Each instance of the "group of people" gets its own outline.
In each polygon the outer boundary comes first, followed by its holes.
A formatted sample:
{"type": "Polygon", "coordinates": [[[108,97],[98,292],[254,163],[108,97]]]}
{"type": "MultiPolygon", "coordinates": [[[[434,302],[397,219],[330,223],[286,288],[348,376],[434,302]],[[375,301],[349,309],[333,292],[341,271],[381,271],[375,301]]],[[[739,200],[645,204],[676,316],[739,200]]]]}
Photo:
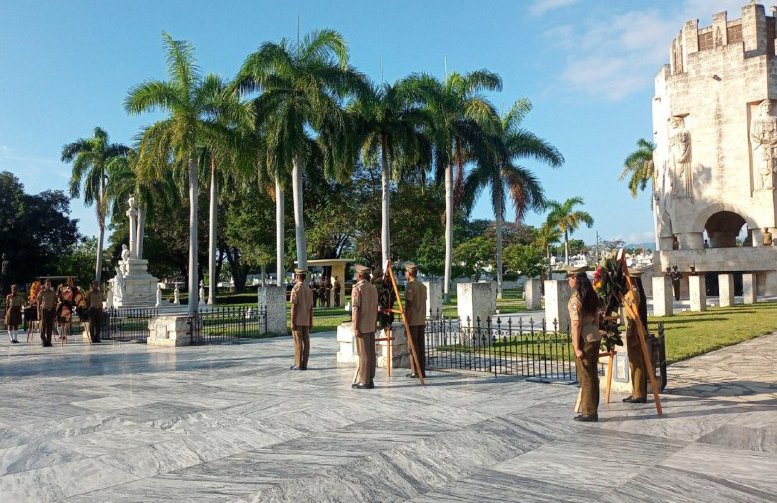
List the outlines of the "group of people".
{"type": "MultiPolygon", "coordinates": [[[[371,389],[375,387],[374,382],[376,362],[375,334],[377,330],[389,328],[394,318],[394,305],[396,298],[393,285],[380,269],[373,271],[364,265],[355,265],[355,283],[352,290],[352,320],[359,362],[357,377],[351,387],[358,389],[371,389]]],[[[416,279],[418,271],[416,265],[408,262],[405,266],[406,285],[403,305],[417,359],[411,358],[411,372],[408,377],[425,377],[425,348],[424,333],[426,321],[426,306],[427,288],[416,279]]],[[[304,287],[308,272],[301,269],[295,269],[295,284],[291,293],[291,322],[295,353],[295,361],[290,370],[307,370],[310,351],[310,331],[313,325],[313,289],[304,287]]]]}
{"type": "MultiPolygon", "coordinates": [[[[585,267],[567,267],[568,284],[572,292],[568,305],[571,324],[570,333],[575,354],[577,373],[581,388],[580,403],[580,414],[574,417],[575,421],[590,422],[598,422],[599,388],[598,364],[601,335],[599,329],[600,324],[599,299],[585,271],[585,267]]],[[[641,323],[647,333],[647,306],[646,297],[638,270],[629,270],[635,289],[634,295],[639,301],[638,312],[640,321],[627,316],[626,325],[626,336],[632,388],[632,394],[622,400],[626,403],[643,404],[647,402],[647,369],[637,331],[637,322],[641,323]]]]}
{"type": "Polygon", "coordinates": [[[319,306],[320,307],[340,307],[341,285],[337,276],[334,277],[334,281],[330,281],[330,277],[322,276],[319,282],[314,278],[311,279],[309,286],[312,292],[312,297],[313,307],[319,306]]]}
{"type": "Polygon", "coordinates": [[[18,285],[11,285],[11,291],[6,297],[6,308],[4,321],[12,344],[18,344],[18,333],[24,319],[28,325],[28,337],[33,334],[35,323],[39,324],[39,329],[42,345],[50,348],[55,327],[61,341],[66,343],[74,313],[83,321],[89,320],[89,332],[92,343],[99,343],[103,316],[103,297],[97,281],[93,281],[89,290],[85,294],[75,284],[73,278],[68,278],[66,282],[58,286],[57,290],[53,288],[51,279],[45,279],[41,288],[32,288],[26,303],[25,298],[19,291],[18,285]]]}

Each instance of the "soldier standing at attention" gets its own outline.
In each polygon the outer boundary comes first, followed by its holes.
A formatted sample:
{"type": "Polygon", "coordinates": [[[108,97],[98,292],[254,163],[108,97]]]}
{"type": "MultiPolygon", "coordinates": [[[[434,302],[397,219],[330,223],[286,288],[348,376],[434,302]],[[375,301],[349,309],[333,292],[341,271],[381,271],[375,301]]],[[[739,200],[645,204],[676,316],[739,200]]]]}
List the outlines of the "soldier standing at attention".
{"type": "Polygon", "coordinates": [[[328,280],[326,276],[322,276],[320,281],[319,288],[319,306],[324,307],[328,307],[328,280]]]}
{"type": "Polygon", "coordinates": [[[290,370],[306,370],[308,365],[310,339],[309,334],[313,324],[313,317],[312,292],[309,288],[305,286],[305,282],[307,271],[300,269],[295,269],[295,284],[291,292],[291,315],[292,333],[295,351],[295,363],[290,370]]]}
{"type": "Polygon", "coordinates": [[[407,377],[426,377],[425,372],[425,331],[427,292],[427,288],[421,283],[417,281],[417,268],[415,264],[411,263],[405,263],[405,275],[407,282],[405,289],[405,304],[404,308],[407,321],[418,361],[418,365],[411,357],[411,364],[412,372],[407,377]]]}
{"type": "Polygon", "coordinates": [[[581,406],[582,414],[574,417],[575,421],[592,422],[598,421],[599,383],[597,364],[601,337],[599,333],[598,314],[599,300],[585,272],[585,267],[575,267],[567,266],[568,283],[572,292],[568,307],[571,323],[571,336],[576,358],[577,373],[581,389],[581,406]]]}
{"type": "Polygon", "coordinates": [[[51,279],[45,279],[43,290],[39,294],[37,300],[39,312],[39,318],[41,325],[41,339],[43,347],[51,347],[52,332],[55,319],[57,300],[57,294],[52,288],[51,279]]]}
{"type": "Polygon", "coordinates": [[[4,322],[8,330],[11,343],[18,343],[17,334],[18,328],[22,320],[22,306],[24,302],[24,297],[18,293],[18,285],[12,284],[10,293],[6,298],[6,309],[4,322]]]}
{"type": "Polygon", "coordinates": [[[335,276],[333,285],[334,295],[334,307],[339,307],[340,305],[340,293],[341,285],[337,276],[335,276]]]}
{"type": "Polygon", "coordinates": [[[378,308],[378,294],[376,288],[369,283],[370,269],[362,265],[356,265],[356,282],[352,291],[352,317],[359,362],[358,382],[351,386],[360,389],[373,389],[376,363],[375,342],[375,333],[378,308]]]}
{"type": "MultiPolygon", "coordinates": [[[[631,403],[647,403],[647,371],[637,330],[636,321],[627,315],[626,326],[626,341],[630,371],[630,377],[632,384],[632,394],[628,397],[624,398],[622,402],[631,403]]],[[[628,270],[629,277],[633,278],[636,291],[635,296],[638,301],[638,312],[646,335],[648,331],[647,320],[647,306],[646,297],[641,279],[642,270],[632,268],[628,270]]]]}
{"type": "Polygon", "coordinates": [[[96,281],[92,281],[91,288],[87,294],[86,301],[88,312],[89,328],[89,332],[92,343],[100,343],[101,327],[103,315],[103,302],[102,293],[99,288],[99,283],[96,281]]]}

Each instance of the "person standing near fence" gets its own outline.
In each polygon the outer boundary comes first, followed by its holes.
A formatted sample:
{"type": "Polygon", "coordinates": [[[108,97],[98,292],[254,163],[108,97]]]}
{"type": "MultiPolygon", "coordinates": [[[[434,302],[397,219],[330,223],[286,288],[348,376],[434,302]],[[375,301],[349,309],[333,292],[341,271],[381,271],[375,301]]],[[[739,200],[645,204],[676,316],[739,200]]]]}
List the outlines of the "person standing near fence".
{"type": "Polygon", "coordinates": [[[334,277],[333,289],[334,307],[340,307],[340,295],[341,285],[337,276],[334,277]]]}
{"type": "MultiPolygon", "coordinates": [[[[647,403],[647,371],[637,330],[637,321],[627,315],[626,324],[626,341],[632,386],[632,394],[622,400],[626,403],[647,403]]],[[[628,273],[633,280],[635,291],[634,293],[639,302],[638,311],[646,335],[648,333],[647,318],[647,306],[646,297],[642,283],[641,276],[643,271],[635,268],[629,268],[628,273]]]]}
{"type": "Polygon", "coordinates": [[[352,318],[356,345],[359,358],[359,369],[357,382],[351,386],[360,389],[373,389],[376,363],[375,334],[378,309],[378,291],[369,281],[370,269],[362,265],[356,265],[356,282],[352,290],[352,318]]]}
{"type": "Polygon", "coordinates": [[[307,271],[300,269],[295,269],[295,284],[292,289],[290,298],[291,304],[291,322],[295,353],[295,363],[290,370],[306,370],[308,364],[310,340],[309,334],[313,324],[313,307],[312,290],[305,285],[305,280],[307,275],[307,271]]]}
{"type": "Polygon", "coordinates": [[[39,311],[38,318],[41,324],[40,333],[43,347],[52,347],[51,339],[53,327],[55,320],[57,300],[57,294],[52,288],[51,279],[45,279],[43,290],[38,294],[37,301],[39,311]]]}
{"type": "Polygon", "coordinates": [[[574,417],[575,421],[592,422],[598,421],[599,387],[599,381],[597,364],[601,337],[598,328],[598,314],[599,300],[585,272],[585,267],[575,267],[567,266],[568,285],[572,291],[568,306],[571,324],[570,333],[575,353],[578,378],[580,382],[581,392],[580,404],[582,413],[574,417]]]}
{"type": "Polygon", "coordinates": [[[11,343],[15,344],[18,343],[17,335],[18,329],[22,321],[22,306],[24,302],[24,298],[18,291],[18,285],[12,284],[10,293],[6,296],[6,309],[4,321],[8,331],[11,343]]]}
{"type": "Polygon", "coordinates": [[[86,303],[88,311],[89,329],[89,333],[92,343],[100,343],[101,332],[103,316],[103,298],[102,293],[99,287],[99,284],[96,280],[92,282],[91,287],[86,296],[86,303]]]}
{"type": "Polygon", "coordinates": [[[420,376],[425,379],[425,334],[427,291],[427,287],[417,280],[417,268],[415,264],[411,263],[405,263],[405,276],[407,283],[405,289],[405,300],[404,310],[418,361],[417,364],[411,357],[411,373],[407,377],[415,378],[420,376]]]}

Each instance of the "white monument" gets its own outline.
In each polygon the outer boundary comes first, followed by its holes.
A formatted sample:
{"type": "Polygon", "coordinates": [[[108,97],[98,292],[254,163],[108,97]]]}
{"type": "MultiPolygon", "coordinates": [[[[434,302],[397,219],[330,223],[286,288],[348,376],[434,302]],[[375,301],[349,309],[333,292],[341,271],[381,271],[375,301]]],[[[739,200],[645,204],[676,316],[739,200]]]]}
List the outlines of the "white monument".
{"type": "Polygon", "coordinates": [[[129,219],[130,239],[129,247],[122,245],[121,259],[115,268],[117,274],[109,282],[112,295],[112,307],[154,307],[157,302],[157,288],[158,280],[147,272],[148,261],[139,256],[138,252],[142,247],[143,234],[141,230],[142,224],[138,217],[139,213],[134,198],[131,194],[128,201],[129,208],[126,213],[129,219]]]}

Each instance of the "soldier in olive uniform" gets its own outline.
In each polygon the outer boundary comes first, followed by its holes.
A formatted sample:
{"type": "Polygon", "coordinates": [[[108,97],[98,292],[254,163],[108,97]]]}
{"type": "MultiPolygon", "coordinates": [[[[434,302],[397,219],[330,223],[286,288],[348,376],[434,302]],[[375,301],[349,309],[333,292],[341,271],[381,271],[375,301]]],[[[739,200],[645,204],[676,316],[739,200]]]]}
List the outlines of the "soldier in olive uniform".
{"type": "Polygon", "coordinates": [[[329,281],[327,277],[322,277],[319,287],[319,305],[322,307],[329,307],[329,281]]]}
{"type": "Polygon", "coordinates": [[[97,281],[93,281],[90,289],[86,296],[86,303],[88,311],[89,329],[90,338],[93,343],[100,343],[101,328],[103,316],[103,298],[102,293],[99,288],[99,284],[97,281]]]}
{"type": "MultiPolygon", "coordinates": [[[[632,394],[628,397],[624,398],[622,402],[631,403],[646,403],[647,399],[647,370],[637,330],[636,321],[627,314],[626,327],[626,339],[632,386],[632,394]]],[[[641,278],[642,271],[631,267],[628,272],[633,281],[636,290],[634,293],[639,302],[638,311],[645,334],[648,334],[647,317],[647,306],[646,297],[642,283],[641,278]]]]}
{"type": "Polygon", "coordinates": [[[305,284],[305,279],[308,271],[300,269],[295,269],[295,284],[291,292],[291,317],[292,333],[295,351],[295,363],[290,370],[306,370],[308,364],[310,340],[309,334],[313,324],[313,306],[312,291],[305,284]]]}
{"type": "Polygon", "coordinates": [[[581,414],[573,418],[577,421],[592,422],[598,421],[599,387],[599,381],[597,364],[601,337],[599,333],[598,312],[599,300],[585,272],[585,267],[575,267],[567,266],[568,283],[572,292],[568,305],[571,324],[571,336],[576,358],[577,373],[581,389],[581,414]]]}
{"type": "Polygon", "coordinates": [[[15,344],[18,343],[17,334],[18,328],[22,321],[22,307],[24,302],[24,298],[18,291],[18,286],[14,283],[11,287],[11,291],[6,297],[6,309],[4,321],[8,331],[11,343],[15,344]]]}
{"type": "Polygon", "coordinates": [[[376,289],[368,280],[370,273],[370,269],[362,265],[356,265],[356,283],[353,287],[352,294],[352,317],[357,349],[359,359],[358,380],[351,386],[360,389],[373,389],[376,363],[375,338],[375,333],[378,310],[378,293],[376,289]]]}
{"type": "Polygon", "coordinates": [[[335,276],[333,286],[334,307],[340,307],[340,295],[341,285],[337,276],[335,276]]]}
{"type": "Polygon", "coordinates": [[[405,275],[407,282],[405,289],[405,304],[404,308],[407,321],[418,361],[418,365],[411,357],[411,373],[407,377],[425,377],[425,333],[427,290],[426,286],[417,280],[417,268],[415,264],[411,263],[405,263],[405,275]]]}
{"type": "Polygon", "coordinates": [[[46,279],[42,290],[39,294],[37,300],[39,312],[39,318],[41,325],[41,339],[43,347],[51,347],[52,330],[55,322],[55,318],[57,302],[57,293],[52,289],[51,279],[46,279]]]}

